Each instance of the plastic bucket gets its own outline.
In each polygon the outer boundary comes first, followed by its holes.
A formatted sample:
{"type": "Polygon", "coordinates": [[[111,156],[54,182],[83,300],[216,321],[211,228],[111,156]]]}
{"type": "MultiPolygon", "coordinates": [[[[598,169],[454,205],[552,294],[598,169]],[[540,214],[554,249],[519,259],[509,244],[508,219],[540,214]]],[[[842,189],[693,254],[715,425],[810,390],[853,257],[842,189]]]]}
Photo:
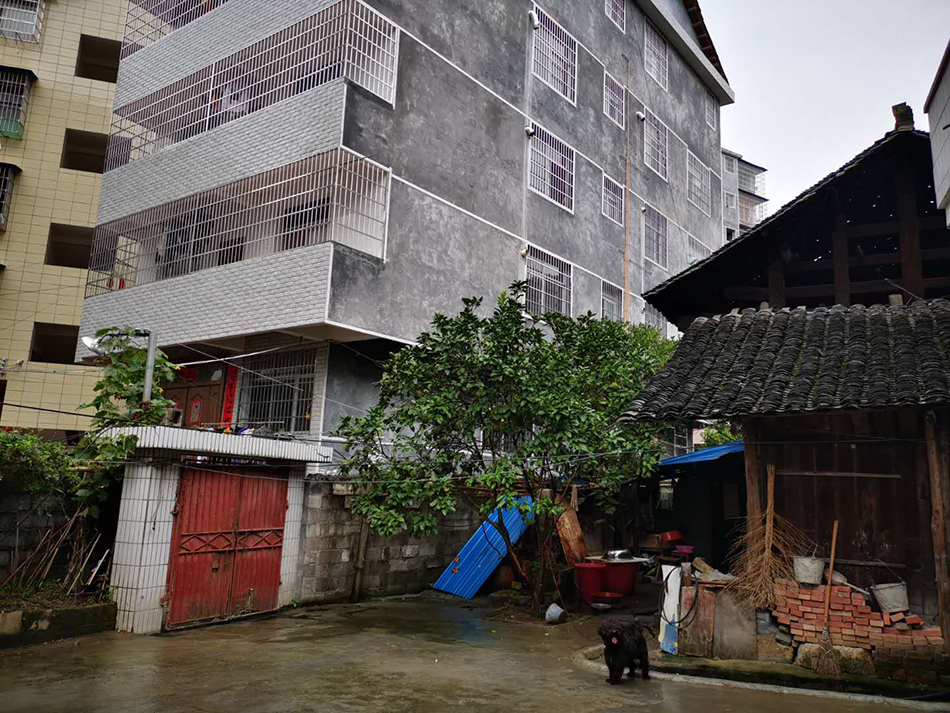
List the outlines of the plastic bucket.
{"type": "Polygon", "coordinates": [[[637,578],[638,568],[638,563],[635,562],[631,563],[616,563],[608,564],[603,576],[603,588],[607,591],[620,593],[626,595],[634,593],[637,578]]]}
{"type": "Polygon", "coordinates": [[[594,602],[593,593],[604,589],[603,583],[604,575],[607,565],[602,563],[595,563],[577,563],[574,567],[575,579],[580,597],[585,602],[590,603],[594,602]]]}
{"type": "Polygon", "coordinates": [[[797,556],[793,558],[793,565],[795,580],[800,583],[816,585],[821,585],[826,566],[823,560],[811,557],[797,556]]]}
{"type": "Polygon", "coordinates": [[[878,585],[872,585],[870,589],[874,596],[882,612],[889,613],[903,612],[909,610],[909,605],[906,584],[903,582],[878,585]]]}

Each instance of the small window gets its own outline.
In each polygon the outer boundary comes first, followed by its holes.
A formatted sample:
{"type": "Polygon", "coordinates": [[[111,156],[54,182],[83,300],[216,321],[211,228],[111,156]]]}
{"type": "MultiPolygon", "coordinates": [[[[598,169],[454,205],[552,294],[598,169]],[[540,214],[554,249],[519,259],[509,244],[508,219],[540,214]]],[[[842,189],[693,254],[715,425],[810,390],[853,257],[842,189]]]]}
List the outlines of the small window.
{"type": "Polygon", "coordinates": [[[611,76],[605,69],[604,74],[604,113],[616,124],[623,129],[625,125],[625,88],[611,76]]]}
{"type": "Polygon", "coordinates": [[[536,124],[532,124],[533,133],[530,140],[529,188],[534,191],[573,212],[574,200],[574,175],[575,153],[568,145],[536,124]]]}
{"type": "Polygon", "coordinates": [[[0,0],[0,37],[12,40],[35,43],[39,42],[45,3],[41,0],[0,0]]]}
{"type": "Polygon", "coordinates": [[[83,269],[89,269],[89,260],[94,232],[94,228],[75,226],[53,223],[50,227],[45,263],[50,265],[83,269]]]}
{"type": "Polygon", "coordinates": [[[667,268],[668,240],[668,222],[666,217],[651,206],[645,204],[644,217],[644,249],[646,257],[663,268],[667,268]]]}
{"type": "Polygon", "coordinates": [[[667,42],[663,36],[652,23],[646,20],[645,27],[644,60],[646,71],[652,77],[666,90],[668,85],[668,49],[667,42]]]}
{"type": "Polygon", "coordinates": [[[662,336],[666,337],[666,328],[667,322],[661,313],[654,307],[647,303],[644,309],[644,319],[645,323],[659,330],[662,336]]]}
{"type": "Polygon", "coordinates": [[[724,192],[724,203],[725,209],[730,210],[737,210],[737,194],[729,192],[724,192]]]}
{"type": "Polygon", "coordinates": [[[75,72],[75,76],[112,83],[116,83],[121,49],[121,42],[104,38],[81,34],[75,72]]]}
{"type": "Polygon", "coordinates": [[[717,128],[719,105],[718,99],[711,92],[707,90],[706,94],[705,109],[705,114],[707,125],[714,130],[717,128]]]}
{"type": "Polygon", "coordinates": [[[688,200],[706,214],[710,215],[711,201],[711,186],[710,169],[697,158],[690,150],[688,156],[688,200]]]}
{"type": "Polygon", "coordinates": [[[65,134],[64,146],[61,163],[62,168],[103,174],[105,158],[109,139],[107,134],[70,129],[66,129],[65,134]]]}
{"type": "Polygon", "coordinates": [[[0,231],[6,230],[9,218],[10,206],[12,201],[15,178],[19,172],[19,168],[11,164],[4,164],[0,163],[0,231]]]}
{"type": "Polygon", "coordinates": [[[31,87],[35,77],[31,72],[11,67],[0,67],[0,136],[18,140],[23,139],[31,87]]]}
{"type": "Polygon", "coordinates": [[[610,19],[621,31],[625,31],[625,11],[624,0],[605,0],[605,13],[610,19]]]}
{"type": "Polygon", "coordinates": [[[38,322],[34,324],[30,361],[58,364],[75,364],[75,356],[79,334],[79,326],[65,325],[38,322]]]}
{"type": "Polygon", "coordinates": [[[646,110],[647,119],[644,123],[644,158],[646,165],[656,172],[662,178],[666,181],[668,173],[668,129],[651,111],[646,110]]]}
{"type": "Polygon", "coordinates": [[[602,281],[602,319],[610,321],[620,322],[623,320],[622,309],[622,299],[623,293],[620,288],[605,281],[602,281]]]}
{"type": "Polygon", "coordinates": [[[610,178],[605,174],[603,174],[603,185],[602,208],[603,215],[620,225],[624,224],[624,187],[610,178]]]}
{"type": "Polygon", "coordinates": [[[572,308],[572,266],[565,262],[534,247],[529,247],[526,262],[527,291],[526,296],[526,309],[529,314],[538,315],[555,312],[570,316],[572,308]]]}
{"type": "Polygon", "coordinates": [[[688,263],[692,264],[700,261],[711,255],[712,250],[693,235],[688,235],[689,258],[688,263]]]}
{"type": "Polygon", "coordinates": [[[723,154],[723,169],[725,173],[736,174],[737,172],[737,161],[735,157],[728,155],[723,154]]]}
{"type": "Polygon", "coordinates": [[[574,104],[576,98],[577,64],[577,41],[546,13],[536,6],[534,6],[541,26],[534,33],[533,74],[574,104]]]}
{"type": "Polygon", "coordinates": [[[731,228],[725,228],[725,238],[726,242],[732,241],[735,237],[735,229],[731,228]]]}

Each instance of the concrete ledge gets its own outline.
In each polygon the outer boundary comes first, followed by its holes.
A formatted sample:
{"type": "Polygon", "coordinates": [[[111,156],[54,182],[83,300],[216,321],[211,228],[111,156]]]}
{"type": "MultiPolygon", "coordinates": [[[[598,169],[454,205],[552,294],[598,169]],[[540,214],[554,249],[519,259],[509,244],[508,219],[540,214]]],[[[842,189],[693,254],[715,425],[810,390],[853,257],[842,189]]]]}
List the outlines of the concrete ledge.
{"type": "MultiPolygon", "coordinates": [[[[650,663],[651,676],[661,680],[670,680],[707,685],[728,686],[781,693],[790,693],[866,703],[880,703],[922,710],[947,710],[946,704],[909,700],[905,698],[939,692],[943,690],[882,680],[875,677],[846,675],[826,676],[789,664],[777,664],[765,662],[673,657],[663,654],[659,657],[652,655],[650,663]]],[[[603,660],[603,646],[598,644],[575,652],[572,662],[580,668],[608,676],[608,669],[603,660]]]]}
{"type": "Polygon", "coordinates": [[[0,614],[0,648],[5,648],[35,644],[86,635],[115,629],[117,610],[115,603],[108,603],[84,607],[58,610],[26,611],[7,612],[0,614]]]}

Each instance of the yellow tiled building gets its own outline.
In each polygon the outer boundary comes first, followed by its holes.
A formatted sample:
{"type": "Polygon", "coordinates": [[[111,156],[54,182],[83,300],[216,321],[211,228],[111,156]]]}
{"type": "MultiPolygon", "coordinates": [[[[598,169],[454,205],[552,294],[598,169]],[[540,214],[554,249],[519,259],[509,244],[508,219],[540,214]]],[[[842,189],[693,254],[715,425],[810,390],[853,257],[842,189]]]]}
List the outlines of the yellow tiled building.
{"type": "Polygon", "coordinates": [[[87,428],[89,418],[72,414],[80,404],[91,400],[97,375],[95,369],[72,363],[80,320],[92,230],[95,220],[126,9],[126,0],[0,0],[0,266],[0,426],[72,431],[87,428]]]}

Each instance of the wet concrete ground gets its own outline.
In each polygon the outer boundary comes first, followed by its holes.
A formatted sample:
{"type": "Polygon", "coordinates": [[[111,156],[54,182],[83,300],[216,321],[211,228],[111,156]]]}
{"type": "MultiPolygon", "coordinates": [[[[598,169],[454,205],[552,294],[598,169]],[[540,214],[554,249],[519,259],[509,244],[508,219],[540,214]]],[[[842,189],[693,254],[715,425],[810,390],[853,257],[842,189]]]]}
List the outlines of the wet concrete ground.
{"type": "Polygon", "coordinates": [[[756,711],[766,713],[867,713],[896,709],[892,706],[664,680],[626,680],[622,686],[608,686],[601,675],[572,666],[573,652],[593,642],[593,621],[581,626],[550,627],[485,618],[482,611],[417,599],[307,609],[272,618],[239,622],[152,637],[113,633],[0,653],[0,712],[137,711],[167,713],[209,711],[314,711],[347,713],[353,711],[508,711],[552,713],[556,711],[611,711],[634,708],[667,712],[756,711]]]}

